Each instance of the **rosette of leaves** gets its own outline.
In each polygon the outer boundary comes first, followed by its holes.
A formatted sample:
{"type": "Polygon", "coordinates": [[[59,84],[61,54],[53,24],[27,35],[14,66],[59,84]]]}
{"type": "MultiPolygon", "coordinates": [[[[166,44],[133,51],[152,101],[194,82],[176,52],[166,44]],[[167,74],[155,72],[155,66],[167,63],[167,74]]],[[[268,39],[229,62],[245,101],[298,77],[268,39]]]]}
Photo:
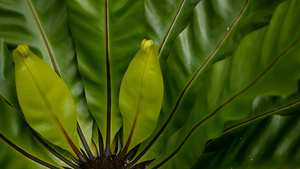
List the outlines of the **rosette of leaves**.
{"type": "Polygon", "coordinates": [[[73,168],[77,169],[104,168],[279,168],[299,168],[299,143],[300,135],[299,131],[300,27],[300,2],[296,0],[220,0],[122,0],[118,1],[98,0],[75,1],[67,0],[51,0],[47,1],[35,0],[0,0],[0,132],[0,160],[1,168],[73,168]]]}

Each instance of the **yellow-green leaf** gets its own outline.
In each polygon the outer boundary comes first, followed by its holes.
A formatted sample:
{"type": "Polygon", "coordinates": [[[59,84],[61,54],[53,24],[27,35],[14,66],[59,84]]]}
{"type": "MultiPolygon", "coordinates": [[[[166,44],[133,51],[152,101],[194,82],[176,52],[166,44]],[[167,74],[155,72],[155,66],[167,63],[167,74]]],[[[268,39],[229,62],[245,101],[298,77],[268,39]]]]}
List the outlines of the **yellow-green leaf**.
{"type": "Polygon", "coordinates": [[[122,116],[123,120],[124,140],[126,144],[124,147],[123,153],[125,153],[146,139],[151,135],[155,128],[160,111],[162,103],[163,97],[163,81],[160,67],[158,57],[158,46],[151,40],[143,40],[140,49],[131,62],[123,78],[121,85],[119,103],[122,116]]]}
{"type": "Polygon", "coordinates": [[[79,149],[79,142],[77,134],[77,111],[72,97],[67,86],[64,82],[49,65],[30,51],[27,45],[20,45],[13,51],[13,55],[15,64],[15,77],[18,99],[25,118],[29,125],[43,137],[50,142],[63,148],[71,152],[79,149]]]}

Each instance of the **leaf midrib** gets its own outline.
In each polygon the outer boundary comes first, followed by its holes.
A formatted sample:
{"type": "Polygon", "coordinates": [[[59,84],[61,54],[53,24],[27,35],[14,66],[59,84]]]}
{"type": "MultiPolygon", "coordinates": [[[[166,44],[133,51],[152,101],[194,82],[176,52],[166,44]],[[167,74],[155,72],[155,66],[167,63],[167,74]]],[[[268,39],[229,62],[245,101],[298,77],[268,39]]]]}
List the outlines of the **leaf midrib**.
{"type": "Polygon", "coordinates": [[[182,3],[181,3],[179,8],[169,28],[165,37],[159,50],[158,58],[159,57],[161,56],[161,53],[166,43],[167,39],[168,39],[171,32],[179,16],[186,1],[187,0],[183,0],[182,3]]]}
{"type": "Polygon", "coordinates": [[[107,120],[106,125],[107,123],[106,134],[106,141],[105,156],[108,157],[109,157],[111,153],[110,151],[111,133],[111,79],[110,60],[110,55],[109,51],[110,49],[109,45],[110,41],[109,36],[109,5],[108,0],[105,0],[105,16],[106,36],[106,64],[107,82],[107,120]]]}
{"type": "Polygon", "coordinates": [[[31,68],[30,62],[27,61],[28,58],[24,58],[22,57],[21,59],[27,68],[29,73],[35,84],[42,98],[50,113],[52,117],[52,118],[55,122],[68,143],[72,149],[78,157],[81,157],[81,154],[77,147],[73,141],[68,134],[64,127],[61,123],[57,115],[58,114],[52,105],[49,99],[45,93],[45,90],[40,80],[33,70],[31,68]]]}
{"type": "Polygon", "coordinates": [[[56,73],[61,77],[61,75],[57,65],[55,59],[54,55],[49,42],[48,41],[47,36],[46,38],[45,32],[42,27],[39,19],[31,2],[31,0],[27,0],[27,3],[29,7],[37,26],[39,31],[41,35],[46,48],[48,53],[53,67],[56,73]]]}
{"type": "Polygon", "coordinates": [[[0,132],[0,138],[5,142],[11,147],[15,150],[22,154],[24,156],[41,165],[51,169],[60,169],[55,166],[53,166],[53,165],[46,162],[45,161],[38,158],[28,153],[18,146],[16,145],[3,135],[0,132]]]}
{"type": "MultiPolygon", "coordinates": [[[[296,101],[290,104],[279,107],[274,110],[268,111],[268,112],[255,117],[243,122],[237,124],[224,130],[223,133],[224,134],[228,133],[237,129],[241,127],[246,126],[255,122],[264,118],[268,116],[273,115],[281,111],[286,110],[293,107],[294,106],[300,105],[300,100],[299,100],[297,101],[296,101]]],[[[209,141],[206,145],[207,146],[213,141],[209,141]]]]}
{"type": "Polygon", "coordinates": [[[226,102],[219,107],[213,113],[208,116],[203,120],[196,124],[185,138],[181,144],[179,146],[173,153],[160,163],[156,166],[153,168],[158,168],[160,167],[170,159],[178,153],[185,143],[191,136],[203,123],[207,121],[220,111],[220,110],[231,102],[235,99],[240,96],[248,90],[258,82],[264,75],[268,73],[275,64],[287,53],[295,46],[299,43],[300,39],[299,37],[295,42],[282,53],[267,69],[254,81],[247,87],[237,94],[235,95],[226,102]]]}
{"type": "Polygon", "coordinates": [[[5,98],[5,97],[0,94],[0,98],[4,100],[4,102],[12,108],[16,110],[18,110],[6,99],[5,98]]]}
{"type": "Polygon", "coordinates": [[[137,158],[132,161],[132,163],[130,163],[130,166],[137,162],[150,148],[156,141],[160,136],[161,134],[165,129],[168,125],[170,121],[171,121],[181,102],[185,94],[188,90],[191,85],[192,85],[194,81],[200,73],[205,67],[213,57],[223,43],[226,38],[230,33],[232,29],[232,27],[234,27],[246,9],[248,5],[250,0],[247,0],[244,6],[241,11],[237,17],[233,22],[229,28],[229,29],[223,37],[215,49],[209,56],[204,63],[197,71],[193,77],[191,79],[187,85],[182,92],[174,108],[169,117],[166,121],[163,126],[148,145],[137,157],[137,158]]]}
{"type": "Polygon", "coordinates": [[[133,137],[135,133],[135,131],[139,116],[141,112],[143,100],[144,100],[145,91],[144,87],[145,88],[147,78],[147,74],[149,67],[149,63],[148,65],[151,56],[152,55],[148,54],[145,64],[145,66],[143,70],[141,84],[141,86],[138,100],[137,109],[137,110],[133,125],[127,142],[124,148],[124,153],[127,153],[128,149],[129,148],[133,137]]]}

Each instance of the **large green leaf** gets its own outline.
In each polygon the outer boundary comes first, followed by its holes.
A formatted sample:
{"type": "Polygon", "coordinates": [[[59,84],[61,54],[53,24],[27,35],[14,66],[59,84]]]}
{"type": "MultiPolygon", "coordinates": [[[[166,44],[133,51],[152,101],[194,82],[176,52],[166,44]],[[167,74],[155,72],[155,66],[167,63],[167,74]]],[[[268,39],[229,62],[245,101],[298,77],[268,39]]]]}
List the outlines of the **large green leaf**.
{"type": "MultiPolygon", "coordinates": [[[[218,1],[208,1],[202,0],[195,9],[191,22],[183,33],[179,35],[174,44],[173,49],[168,58],[163,73],[165,86],[169,86],[165,90],[162,112],[157,131],[151,138],[142,145],[142,151],[141,155],[151,147],[141,161],[153,159],[162,151],[169,137],[185,123],[189,116],[189,112],[193,112],[197,115],[200,110],[205,112],[206,106],[211,101],[206,99],[211,83],[209,79],[211,75],[207,71],[211,69],[212,64],[218,60],[231,55],[242,38],[251,32],[268,24],[274,10],[280,1],[273,1],[269,3],[258,1],[239,1],[229,0],[220,2],[218,1]],[[194,99],[201,96],[201,101],[194,99]]],[[[214,87],[222,86],[222,84],[215,82],[214,87]]],[[[218,91],[212,91],[211,96],[218,93],[218,91]]],[[[209,104],[211,110],[214,104],[209,104]]],[[[201,114],[202,118],[206,114],[201,114]]],[[[200,120],[195,117],[195,121],[200,120]]]]}
{"type": "MultiPolygon", "coordinates": [[[[267,26],[276,6],[284,0],[223,0],[203,0],[196,6],[199,0],[159,0],[145,0],[145,12],[143,1],[124,0],[120,1],[75,1],[67,0],[69,22],[75,42],[80,72],[83,78],[88,105],[96,120],[106,143],[106,155],[110,155],[109,146],[122,124],[118,104],[118,97],[121,80],[128,64],[138,50],[142,38],[153,39],[160,47],[159,53],[164,77],[165,89],[163,106],[156,130],[151,137],[142,144],[136,158],[129,166],[135,164],[138,160],[143,161],[154,159],[165,150],[163,154],[153,163],[151,167],[174,168],[189,168],[201,154],[207,141],[220,135],[224,129],[227,130],[238,124],[247,123],[274,113],[270,110],[292,103],[285,100],[286,96],[296,91],[299,78],[299,61],[296,57],[299,53],[299,34],[297,20],[300,14],[296,10],[299,6],[298,2],[290,0],[279,8],[270,26],[267,26]],[[268,103],[278,98],[278,104],[268,103]]],[[[0,36],[8,45],[11,50],[19,44],[27,43],[34,52],[56,70],[69,87],[79,112],[79,122],[83,129],[87,139],[90,141],[93,123],[89,114],[84,96],[83,85],[78,74],[72,39],[66,23],[66,12],[63,1],[47,1],[29,0],[25,1],[4,0],[0,2],[0,36]]],[[[1,87],[5,86],[10,91],[0,90],[3,104],[11,109],[10,105],[17,110],[17,103],[13,84],[12,63],[7,56],[0,59],[1,74],[1,87]]],[[[12,129],[25,127],[20,116],[18,121],[6,132],[4,126],[0,128],[0,133],[27,151],[26,145],[19,142],[20,133],[14,138],[9,133],[12,129]]],[[[8,55],[8,50],[1,47],[1,55],[8,55]]],[[[3,118],[4,124],[11,118],[3,118]]],[[[35,154],[35,150],[28,150],[31,154],[35,154]]]]}
{"type": "MultiPolygon", "coordinates": [[[[1,46],[2,52],[0,56],[1,60],[6,64],[1,65],[1,71],[3,76],[1,76],[1,88],[3,93],[1,93],[2,98],[0,103],[4,103],[3,100],[7,103],[1,106],[1,111],[1,117],[3,121],[2,123],[3,125],[1,128],[0,134],[13,144],[23,150],[29,150],[28,153],[31,154],[33,148],[35,157],[39,157],[35,151],[40,152],[34,149],[30,144],[37,145],[36,141],[32,143],[30,141],[32,140],[21,142],[25,144],[20,144],[20,141],[24,139],[21,138],[27,139],[27,137],[33,139],[32,134],[34,133],[28,132],[29,130],[25,124],[22,120],[24,120],[24,115],[18,110],[21,110],[18,103],[17,99],[15,81],[15,72],[14,65],[12,60],[12,56],[9,51],[5,43],[1,39],[1,46]],[[11,130],[20,130],[20,132],[16,132],[11,130]],[[11,132],[14,135],[6,135],[11,132]],[[12,104],[14,100],[16,104],[12,104]],[[4,122],[6,121],[11,122],[11,123],[4,122]]],[[[42,146],[36,146],[37,149],[43,149],[42,146]]],[[[61,152],[65,157],[69,157],[69,154],[65,154],[61,152]]],[[[41,151],[41,155],[45,152],[41,151]]],[[[63,162],[59,162],[60,165],[63,162]]]]}
{"type": "Polygon", "coordinates": [[[144,3],[142,0],[100,1],[89,0],[87,1],[80,1],[66,0],[70,25],[73,38],[75,42],[79,65],[79,70],[82,76],[86,93],[87,102],[90,110],[97,122],[106,144],[106,155],[109,155],[109,145],[120,128],[122,124],[121,116],[119,111],[118,102],[119,91],[122,78],[130,61],[138,50],[145,33],[144,8],[144,3]]]}
{"type": "MultiPolygon", "coordinates": [[[[45,151],[42,147],[34,138],[30,130],[26,125],[23,120],[23,115],[19,112],[20,108],[17,100],[15,83],[14,68],[12,57],[6,45],[2,39],[1,42],[1,53],[0,57],[1,61],[1,98],[0,100],[1,104],[1,119],[0,117],[1,123],[0,130],[1,140],[6,139],[10,142],[16,147],[26,152],[34,157],[49,163],[56,165],[51,158],[55,158],[50,155],[50,153],[45,151]]],[[[9,167],[12,165],[12,167],[17,168],[12,162],[14,159],[7,160],[11,158],[10,154],[19,154],[11,148],[7,148],[8,144],[1,142],[1,151],[4,155],[8,155],[4,158],[1,158],[1,165],[9,167]]],[[[17,165],[23,165],[25,169],[27,164],[22,163],[17,165]]],[[[24,163],[29,160],[31,161],[31,159],[26,159],[28,160],[24,160],[24,163]]],[[[32,166],[32,161],[27,165],[32,166]]],[[[21,155],[17,155],[16,159],[17,158],[21,155]]]]}
{"type": "MultiPolygon", "coordinates": [[[[278,7],[272,19],[270,25],[252,33],[241,41],[241,43],[235,51],[233,55],[229,55],[226,46],[234,37],[228,36],[221,45],[197,76],[184,97],[193,98],[195,104],[191,108],[191,113],[188,120],[182,128],[169,139],[167,149],[153,164],[154,168],[161,166],[168,168],[172,168],[179,167],[184,168],[190,166],[196,159],[194,154],[201,154],[206,141],[221,134],[225,121],[242,118],[247,116],[250,111],[254,99],[259,96],[270,95],[289,95],[297,90],[297,82],[300,76],[299,63],[299,57],[297,57],[299,52],[300,31],[296,29],[299,23],[294,19],[300,14],[297,9],[300,4],[296,1],[289,1],[278,7]],[[286,34],[286,29],[294,34],[286,34]],[[226,56],[231,56],[219,61],[226,56]],[[195,97],[195,93],[200,94],[195,97]]],[[[251,3],[256,1],[249,1],[250,6],[246,6],[245,13],[247,14],[252,7],[251,3]]],[[[239,31],[234,26],[229,32],[239,31]]],[[[182,99],[185,103],[185,98],[182,99]]]]}
{"type": "MultiPolygon", "coordinates": [[[[1,53],[0,57],[2,61],[1,70],[3,76],[1,76],[1,88],[3,93],[1,93],[2,98],[1,99],[1,123],[0,132],[1,136],[5,137],[10,142],[19,148],[27,152],[28,154],[40,159],[45,160],[49,162],[49,155],[57,162],[58,160],[50,155],[50,152],[46,152],[44,148],[35,140],[31,131],[24,122],[24,115],[18,110],[20,110],[16,94],[14,67],[12,59],[12,56],[9,51],[5,43],[1,40],[1,53]]],[[[50,162],[53,164],[53,162],[50,158],[50,162]]],[[[60,161],[59,164],[63,164],[60,161]]]]}
{"type": "Polygon", "coordinates": [[[252,106],[252,110],[250,114],[251,116],[245,119],[236,121],[229,121],[226,125],[224,130],[222,136],[216,139],[209,140],[206,144],[205,153],[216,151],[222,148],[228,144],[232,142],[232,140],[236,137],[240,138],[240,134],[246,127],[255,123],[266,117],[271,115],[278,114],[284,116],[298,115],[299,114],[298,110],[300,106],[300,95],[299,90],[297,93],[289,96],[275,97],[277,96],[263,96],[257,97],[254,101],[252,106]]]}
{"type": "Polygon", "coordinates": [[[260,169],[277,168],[299,168],[300,164],[299,159],[300,155],[299,142],[300,140],[299,135],[300,121],[299,110],[298,114],[293,116],[279,116],[277,115],[271,116],[261,121],[250,126],[244,131],[242,133],[236,134],[236,139],[232,140],[227,146],[218,151],[203,154],[203,155],[194,167],[195,169],[200,167],[203,168],[256,168],[260,169]]]}
{"type": "Polygon", "coordinates": [[[89,130],[92,126],[93,121],[85,102],[83,87],[77,68],[75,53],[71,36],[68,25],[65,5],[63,1],[57,0],[44,1],[34,0],[26,0],[22,1],[10,0],[0,0],[0,36],[7,44],[12,51],[18,44],[28,44],[33,51],[35,53],[52,67],[58,73],[68,86],[76,104],[77,110],[78,110],[79,122],[83,129],[87,139],[91,142],[91,130],[89,130]]]}
{"type": "Polygon", "coordinates": [[[225,168],[231,166],[234,168],[245,168],[246,166],[258,168],[287,168],[285,167],[294,168],[299,167],[298,160],[291,160],[290,155],[297,157],[297,152],[293,151],[298,149],[297,139],[298,135],[295,133],[298,127],[295,127],[295,123],[297,124],[299,120],[300,94],[299,92],[290,96],[278,97],[273,96],[269,97],[265,96],[259,97],[253,102],[252,114],[262,114],[246,121],[237,121],[228,123],[229,128],[224,131],[221,137],[211,140],[206,144],[205,153],[200,158],[196,165],[192,168],[199,168],[201,166],[205,168],[219,168],[222,164],[225,168]],[[281,147],[283,146],[289,148],[281,149],[282,156],[278,159],[278,155],[274,156],[274,151],[277,147],[281,147]],[[261,119],[273,114],[278,114],[291,116],[289,117],[279,116],[277,115],[268,117],[262,121],[261,119]],[[258,155],[259,160],[253,161],[253,155],[258,155]],[[211,156],[215,156],[213,158],[219,161],[216,165],[212,160],[211,156]],[[222,160],[215,157],[222,154],[222,160]],[[228,155],[228,151],[233,152],[233,155],[228,155]],[[233,159],[240,159],[234,162],[233,159]],[[243,130],[248,126],[247,130],[243,130]],[[252,149],[249,145],[253,145],[252,149]],[[285,144],[278,144],[283,142],[285,144]],[[227,155],[224,156],[225,151],[227,155]],[[294,133],[291,135],[288,133],[294,133]]]}
{"type": "Polygon", "coordinates": [[[33,129],[37,131],[40,135],[49,141],[61,147],[66,149],[70,152],[74,151],[77,155],[80,154],[79,149],[79,138],[77,132],[77,113],[74,101],[66,85],[63,81],[47,63],[38,57],[29,49],[27,45],[20,45],[13,51],[13,55],[15,66],[15,77],[17,93],[19,102],[26,120],[33,129]]]}
{"type": "Polygon", "coordinates": [[[123,150],[124,154],[140,143],[146,139],[151,135],[155,128],[160,111],[162,103],[163,97],[163,81],[160,67],[158,57],[158,46],[151,40],[143,40],[140,49],[131,62],[124,76],[121,84],[120,93],[120,108],[123,119],[124,143],[126,143],[123,150]]]}
{"type": "Polygon", "coordinates": [[[272,114],[289,115],[294,115],[299,113],[297,111],[299,107],[300,94],[299,91],[289,96],[287,96],[287,95],[279,97],[280,96],[261,96],[256,98],[253,102],[251,114],[250,112],[247,117],[241,120],[228,121],[224,127],[226,129],[223,131],[231,131],[232,129],[236,130],[236,128],[241,128],[241,126],[245,126],[272,114]]]}

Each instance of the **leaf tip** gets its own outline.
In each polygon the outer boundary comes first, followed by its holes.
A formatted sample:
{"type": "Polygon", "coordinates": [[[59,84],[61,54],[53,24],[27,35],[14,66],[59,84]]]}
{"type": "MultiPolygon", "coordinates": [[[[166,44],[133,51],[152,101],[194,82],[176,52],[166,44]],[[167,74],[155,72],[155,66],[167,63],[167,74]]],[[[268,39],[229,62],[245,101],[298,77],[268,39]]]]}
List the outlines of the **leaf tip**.
{"type": "Polygon", "coordinates": [[[18,45],[16,49],[15,49],[21,57],[26,58],[29,56],[30,52],[29,48],[27,44],[23,44],[25,45],[18,45]]]}
{"type": "Polygon", "coordinates": [[[158,51],[157,45],[155,44],[153,40],[148,40],[144,39],[141,44],[141,46],[142,50],[148,53],[153,50],[153,49],[158,51]]]}

